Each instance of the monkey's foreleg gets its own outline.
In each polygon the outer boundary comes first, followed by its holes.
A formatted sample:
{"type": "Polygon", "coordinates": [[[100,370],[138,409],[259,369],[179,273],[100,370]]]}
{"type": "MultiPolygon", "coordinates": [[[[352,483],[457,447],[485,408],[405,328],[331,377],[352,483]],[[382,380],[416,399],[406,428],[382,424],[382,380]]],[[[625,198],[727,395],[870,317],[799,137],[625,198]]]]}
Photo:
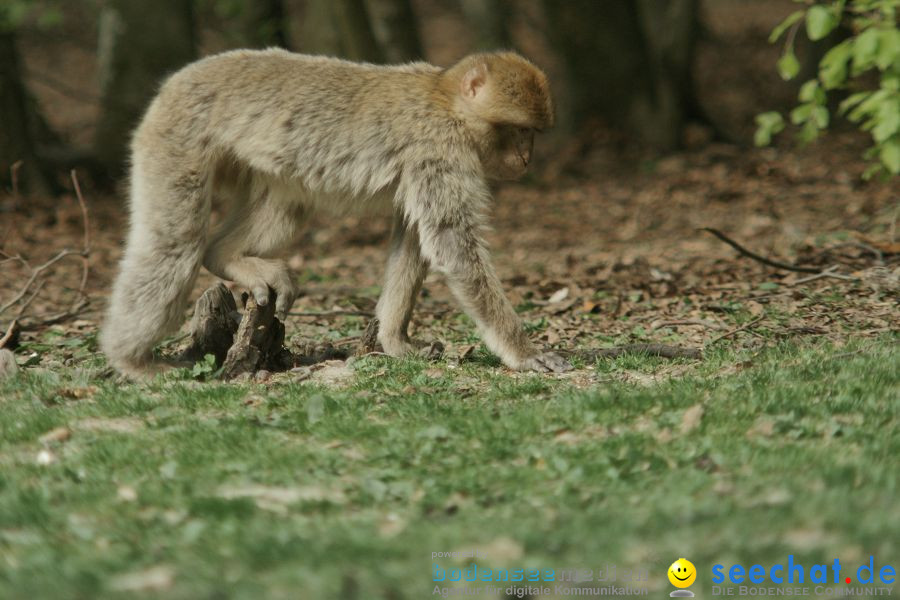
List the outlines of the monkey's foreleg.
{"type": "Polygon", "coordinates": [[[431,228],[433,233],[424,249],[435,258],[430,260],[436,268],[441,268],[447,275],[451,289],[467,313],[476,321],[485,343],[507,366],[519,370],[533,370],[541,372],[565,372],[573,367],[563,358],[554,352],[542,352],[532,345],[516,312],[504,293],[489,257],[483,240],[468,227],[452,228],[431,228]]]}
{"type": "Polygon", "coordinates": [[[376,308],[376,315],[379,321],[378,339],[387,354],[394,356],[400,356],[416,351],[408,336],[408,328],[417,296],[427,271],[427,266],[421,255],[418,234],[415,226],[408,226],[404,221],[402,215],[396,214],[394,219],[391,248],[386,271],[384,286],[376,308]]]}

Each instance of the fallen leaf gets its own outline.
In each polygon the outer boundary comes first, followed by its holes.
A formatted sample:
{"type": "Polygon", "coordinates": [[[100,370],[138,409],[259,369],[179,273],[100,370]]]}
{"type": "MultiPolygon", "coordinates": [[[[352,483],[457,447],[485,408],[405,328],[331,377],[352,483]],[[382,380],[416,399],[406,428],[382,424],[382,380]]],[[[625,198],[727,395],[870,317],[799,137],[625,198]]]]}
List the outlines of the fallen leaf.
{"type": "Polygon", "coordinates": [[[71,436],[71,430],[66,427],[57,427],[47,432],[39,437],[38,441],[44,444],[48,444],[56,442],[62,442],[68,440],[71,436]]]}
{"type": "Polygon", "coordinates": [[[551,304],[557,303],[561,302],[567,298],[569,294],[569,288],[565,287],[560,289],[555,292],[548,298],[547,302],[551,304]]]}

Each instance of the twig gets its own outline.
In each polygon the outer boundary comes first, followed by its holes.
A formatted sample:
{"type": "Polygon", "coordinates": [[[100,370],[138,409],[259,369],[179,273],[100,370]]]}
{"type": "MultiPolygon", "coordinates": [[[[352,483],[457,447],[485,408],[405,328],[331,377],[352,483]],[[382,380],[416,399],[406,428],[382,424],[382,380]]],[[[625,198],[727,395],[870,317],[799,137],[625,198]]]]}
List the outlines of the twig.
{"type": "Polygon", "coordinates": [[[832,272],[838,268],[837,264],[830,267],[814,275],[813,275],[799,279],[790,284],[790,285],[794,286],[827,277],[844,280],[853,281],[857,281],[857,278],[832,272]]]}
{"type": "Polygon", "coordinates": [[[71,308],[61,312],[49,315],[38,317],[30,317],[28,324],[29,328],[34,328],[56,324],[65,320],[79,313],[84,308],[89,305],[89,298],[83,297],[71,308]]]}
{"type": "Polygon", "coordinates": [[[609,358],[615,358],[627,354],[645,354],[658,357],[672,359],[676,358],[703,359],[702,350],[694,348],[687,348],[658,344],[630,344],[621,346],[586,351],[580,355],[586,360],[595,360],[600,357],[609,358]]]}
{"type": "Polygon", "coordinates": [[[717,229],[709,228],[701,228],[702,231],[707,231],[735,249],[741,254],[761,263],[772,267],[791,271],[807,273],[819,273],[821,269],[814,267],[805,267],[793,265],[772,260],[755,253],[747,249],[733,240],[717,229]]]}
{"type": "Polygon", "coordinates": [[[14,339],[19,329],[19,325],[17,320],[13,319],[8,328],[6,332],[0,340],[0,348],[4,348],[10,341],[14,339]]]}
{"type": "Polygon", "coordinates": [[[871,254],[875,257],[877,263],[883,264],[884,260],[884,255],[882,251],[868,244],[857,241],[847,241],[822,250],[815,255],[817,257],[823,256],[842,248],[853,247],[867,252],[871,254]]]}
{"type": "Polygon", "coordinates": [[[17,314],[17,318],[20,318],[28,307],[38,295],[41,290],[46,282],[43,278],[37,285],[32,293],[27,300],[25,300],[19,308],[17,314]]]}
{"type": "MultiPolygon", "coordinates": [[[[19,255],[12,256],[4,252],[0,252],[4,256],[9,260],[15,260],[21,263],[31,273],[25,284],[15,296],[0,307],[0,314],[19,302],[27,295],[37,280],[45,271],[64,258],[71,256],[77,256],[81,258],[82,264],[82,274],[78,292],[78,297],[67,311],[53,316],[52,320],[56,322],[75,314],[88,303],[85,292],[86,285],[89,273],[89,260],[91,240],[90,235],[90,221],[86,203],[82,194],[75,170],[73,169],[70,174],[75,190],[77,199],[81,210],[83,222],[83,244],[81,250],[63,249],[45,263],[32,268],[28,262],[19,255]]],[[[17,316],[21,317],[25,309],[35,297],[43,284],[41,281],[37,290],[28,299],[20,309],[17,316]]]]}
{"type": "Polygon", "coordinates": [[[64,249],[51,259],[39,266],[34,268],[32,273],[25,285],[15,297],[4,305],[0,306],[0,315],[10,307],[20,301],[27,293],[39,275],[45,270],[67,256],[76,255],[81,255],[81,252],[67,249],[64,249]]]}
{"type": "Polygon", "coordinates": [[[739,332],[743,331],[751,327],[760,321],[764,318],[764,316],[760,316],[752,320],[739,327],[733,329],[717,337],[708,343],[707,347],[712,345],[739,332]]]}
{"type": "Polygon", "coordinates": [[[85,289],[89,273],[89,258],[91,245],[90,230],[90,221],[86,203],[83,197],[77,176],[76,169],[71,169],[70,175],[76,194],[77,199],[82,213],[83,223],[82,276],[79,288],[79,295],[83,298],[85,295],[85,289]]]}

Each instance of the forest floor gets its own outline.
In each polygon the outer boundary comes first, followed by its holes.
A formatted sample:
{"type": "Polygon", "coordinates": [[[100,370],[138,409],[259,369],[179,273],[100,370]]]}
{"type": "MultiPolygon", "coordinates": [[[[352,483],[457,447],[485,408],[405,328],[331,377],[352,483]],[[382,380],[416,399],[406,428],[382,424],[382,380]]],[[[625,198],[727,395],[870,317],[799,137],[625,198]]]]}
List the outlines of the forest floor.
{"type": "MultiPolygon", "coordinates": [[[[786,144],[765,150],[709,142],[703,130],[689,149],[662,159],[644,159],[607,139],[535,157],[542,168],[526,181],[498,189],[490,241],[501,280],[537,344],[573,354],[574,371],[560,376],[511,372],[485,350],[438,275],[429,276],[413,320],[412,337],[445,345],[443,358],[335,360],[239,383],[216,382],[206,362],[141,385],[116,379],[96,347],[96,334],[127,225],[122,202],[84,187],[87,222],[75,193],[56,200],[0,195],[0,250],[0,308],[0,337],[14,316],[22,326],[16,376],[0,380],[0,598],[273,598],[408,599],[434,596],[433,568],[506,567],[620,569],[617,584],[668,592],[664,570],[681,555],[697,564],[699,592],[709,594],[711,565],[783,563],[789,553],[804,564],[842,562],[850,575],[873,554],[879,565],[897,556],[900,525],[896,456],[900,455],[900,310],[900,201],[895,184],[862,181],[861,137],[840,131],[803,150],[786,144]],[[590,360],[596,349],[638,342],[699,349],[702,357],[671,360],[640,354],[590,360]],[[742,255],[702,228],[715,228],[757,254],[816,271],[798,272],[768,266],[742,255]],[[481,551],[478,560],[435,558],[434,552],[481,551]],[[647,580],[624,582],[623,569],[647,569],[647,580]],[[35,274],[35,269],[67,249],[74,252],[35,274]],[[88,246],[87,264],[76,254],[88,246]]],[[[387,218],[316,219],[287,255],[303,293],[286,325],[290,348],[325,342],[354,349],[377,299],[386,250],[387,218]]],[[[773,67],[777,52],[764,43],[774,21],[754,3],[708,2],[711,33],[703,42],[698,81],[713,116],[744,139],[753,113],[794,97],[779,87],[773,67]]],[[[32,72],[59,70],[74,85],[91,78],[91,64],[68,62],[75,51],[28,55],[32,72]]],[[[67,112],[65,97],[43,95],[49,117],[88,122],[90,106],[67,112]]],[[[549,592],[518,595],[527,599],[566,597],[552,585],[549,592]]],[[[204,274],[193,297],[215,280],[204,274]]]]}
{"type": "MultiPolygon", "coordinates": [[[[137,593],[166,598],[418,598],[460,585],[434,581],[433,569],[468,568],[472,559],[432,559],[432,552],[479,550],[479,568],[647,568],[647,581],[616,583],[665,592],[664,566],[685,555],[701,568],[700,589],[709,592],[708,566],[725,561],[779,562],[789,553],[807,562],[839,557],[845,565],[895,555],[900,534],[895,457],[900,453],[898,330],[897,200],[892,187],[858,180],[858,147],[837,137],[812,151],[746,150],[718,145],[642,165],[640,172],[618,173],[598,158],[599,177],[533,181],[499,191],[491,240],[504,285],[539,345],[576,352],[629,343],[659,343],[703,350],[703,358],[667,360],[638,354],[598,360],[574,359],[577,369],[564,375],[514,374],[486,352],[438,277],[430,277],[414,319],[413,337],[445,343],[442,360],[368,358],[332,361],[243,383],[206,382],[214,368],[205,363],[138,386],[117,381],[96,349],[96,332],[124,227],[120,208],[88,197],[90,269],[78,315],[50,325],[40,323],[80,305],[83,263],[69,256],[39,275],[31,289],[40,291],[23,312],[19,376],[0,381],[0,596],[14,598],[114,598],[137,593]],[[761,254],[828,272],[822,277],[772,268],[743,256],[700,228],[713,226],[761,254]]],[[[371,219],[312,224],[290,260],[304,291],[286,325],[292,347],[327,340],[353,348],[368,318],[342,311],[370,312],[376,300],[388,224],[371,219]]],[[[3,247],[37,266],[64,248],[79,249],[85,244],[82,212],[74,196],[47,210],[34,200],[13,213],[3,247]]],[[[23,289],[29,273],[19,261],[7,261],[0,284],[4,301],[23,289]]],[[[566,593],[553,588],[521,597],[556,598],[566,593]]]]}

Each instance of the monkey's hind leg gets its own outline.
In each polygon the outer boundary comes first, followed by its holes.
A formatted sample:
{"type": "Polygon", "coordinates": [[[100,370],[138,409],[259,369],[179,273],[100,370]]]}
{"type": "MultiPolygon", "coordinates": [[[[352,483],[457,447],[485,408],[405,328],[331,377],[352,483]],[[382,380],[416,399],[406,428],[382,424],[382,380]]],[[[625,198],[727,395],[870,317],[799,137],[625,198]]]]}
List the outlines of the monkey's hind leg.
{"type": "Polygon", "coordinates": [[[177,328],[182,320],[188,297],[197,275],[205,246],[210,212],[208,189],[204,178],[198,174],[198,170],[172,164],[156,155],[136,154],[131,175],[131,226],[119,273],[114,284],[100,338],[100,345],[112,365],[128,376],[139,378],[153,374],[166,368],[153,360],[152,348],[166,335],[177,328]]]}
{"type": "Polygon", "coordinates": [[[203,265],[216,276],[234,282],[250,291],[258,304],[263,307],[269,300],[269,288],[276,292],[276,315],[283,319],[292,306],[297,294],[297,289],[285,261],[265,257],[276,251],[293,239],[299,221],[302,216],[302,208],[297,204],[264,188],[259,190],[250,190],[251,198],[241,205],[236,198],[227,217],[214,233],[203,259],[203,265]]]}

